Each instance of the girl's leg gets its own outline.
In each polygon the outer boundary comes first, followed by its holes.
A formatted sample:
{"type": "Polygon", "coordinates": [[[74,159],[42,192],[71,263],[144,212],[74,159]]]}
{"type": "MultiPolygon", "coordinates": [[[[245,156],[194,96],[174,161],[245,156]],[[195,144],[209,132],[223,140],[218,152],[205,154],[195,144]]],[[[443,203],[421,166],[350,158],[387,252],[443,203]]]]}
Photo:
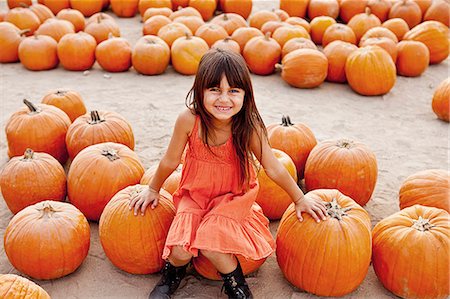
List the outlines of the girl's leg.
{"type": "Polygon", "coordinates": [[[220,273],[229,273],[236,269],[237,265],[237,260],[233,254],[230,254],[217,252],[205,250],[201,250],[201,254],[205,256],[216,268],[220,273]]]}
{"type": "Polygon", "coordinates": [[[171,253],[168,258],[168,259],[172,265],[176,267],[183,266],[187,264],[188,264],[192,257],[192,256],[193,255],[188,252],[186,252],[182,246],[173,246],[171,252],[171,253]]]}

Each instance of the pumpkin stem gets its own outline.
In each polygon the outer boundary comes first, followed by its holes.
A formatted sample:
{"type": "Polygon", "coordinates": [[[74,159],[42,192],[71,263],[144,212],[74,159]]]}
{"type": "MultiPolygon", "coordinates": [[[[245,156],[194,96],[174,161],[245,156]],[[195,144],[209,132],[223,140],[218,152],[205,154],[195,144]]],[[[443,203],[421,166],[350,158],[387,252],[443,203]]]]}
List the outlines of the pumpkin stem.
{"type": "Polygon", "coordinates": [[[341,148],[345,148],[349,149],[353,147],[354,143],[352,140],[344,139],[340,140],[338,140],[337,145],[337,146],[341,148]]]}
{"type": "Polygon", "coordinates": [[[117,151],[113,149],[105,149],[102,151],[102,155],[106,157],[111,161],[114,161],[119,159],[121,158],[117,155],[117,151]]]}
{"type": "Polygon", "coordinates": [[[91,121],[90,119],[89,124],[94,125],[94,124],[98,124],[105,121],[105,120],[101,118],[98,112],[99,111],[94,110],[92,111],[91,112],[91,121]]]}
{"type": "Polygon", "coordinates": [[[55,93],[55,95],[59,96],[63,96],[69,91],[64,90],[57,90],[55,93]]]}
{"type": "Polygon", "coordinates": [[[39,113],[41,110],[32,103],[26,99],[23,100],[23,101],[25,105],[29,108],[30,112],[30,114],[39,113]]]}
{"type": "Polygon", "coordinates": [[[342,208],[337,202],[336,198],[333,198],[331,202],[328,202],[326,203],[327,213],[329,215],[333,218],[335,218],[339,220],[342,220],[343,218],[341,217],[349,215],[346,212],[352,209],[351,208],[351,207],[346,208],[342,208]]]}
{"type": "Polygon", "coordinates": [[[282,70],[283,66],[282,64],[277,64],[279,63],[275,64],[275,68],[278,70],[282,70]]]}
{"type": "Polygon", "coordinates": [[[372,14],[371,13],[371,11],[370,7],[367,6],[365,9],[365,13],[368,15],[372,14]]]}
{"type": "Polygon", "coordinates": [[[434,227],[429,221],[429,219],[425,219],[421,217],[420,215],[418,220],[413,220],[413,223],[412,228],[416,229],[422,232],[428,231],[429,230],[434,227]]]}
{"type": "Polygon", "coordinates": [[[287,121],[285,116],[283,114],[282,118],[282,122],[281,125],[287,127],[288,126],[287,121]]]}
{"type": "Polygon", "coordinates": [[[41,214],[39,217],[39,218],[43,218],[43,217],[47,218],[51,218],[52,214],[56,212],[56,210],[51,206],[50,201],[46,201],[42,202],[42,208],[40,208],[41,214]]]}
{"type": "Polygon", "coordinates": [[[290,126],[294,125],[291,121],[289,116],[286,116],[286,120],[288,125],[290,126]]]}
{"type": "Polygon", "coordinates": [[[223,19],[224,21],[228,21],[229,19],[227,14],[225,13],[223,13],[223,19]]]}
{"type": "Polygon", "coordinates": [[[266,41],[269,41],[270,39],[270,37],[272,33],[270,32],[266,32],[265,37],[264,37],[266,41]]]}
{"type": "Polygon", "coordinates": [[[34,155],[34,151],[32,149],[28,148],[27,148],[24,153],[24,155],[22,159],[20,160],[25,161],[30,161],[32,160],[34,155]]]}

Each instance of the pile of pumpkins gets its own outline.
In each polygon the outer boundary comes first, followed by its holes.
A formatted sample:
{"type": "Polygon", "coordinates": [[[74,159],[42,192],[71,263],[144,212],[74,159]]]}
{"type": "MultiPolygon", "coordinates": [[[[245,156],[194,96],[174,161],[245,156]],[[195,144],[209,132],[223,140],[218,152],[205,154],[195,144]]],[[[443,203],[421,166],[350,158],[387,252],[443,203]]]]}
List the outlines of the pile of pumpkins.
{"type": "MultiPolygon", "coordinates": [[[[45,70],[55,68],[60,63],[66,70],[81,71],[90,69],[96,60],[104,70],[111,72],[128,71],[132,65],[137,72],[147,75],[163,74],[170,62],[177,72],[186,75],[195,75],[201,57],[211,47],[222,48],[242,54],[252,72],[259,75],[268,75],[281,68],[281,77],[290,85],[300,88],[314,88],[326,81],[341,83],[347,82],[354,91],[362,95],[371,96],[386,94],[394,87],[397,75],[413,77],[420,76],[430,64],[436,64],[445,60],[449,54],[448,30],[450,5],[444,0],[423,1],[415,0],[365,0],[352,4],[353,0],[332,0],[325,2],[318,0],[280,1],[280,9],[258,11],[251,14],[252,1],[245,0],[200,0],[178,1],[162,0],[110,1],[112,11],[120,17],[132,17],[139,11],[144,22],[142,31],[144,35],[133,47],[126,39],[120,37],[120,28],[112,17],[100,11],[108,1],[96,0],[89,5],[80,0],[65,1],[73,9],[54,6],[53,1],[42,0],[40,4],[32,4],[29,8],[15,7],[6,13],[0,25],[0,45],[6,49],[0,57],[1,63],[19,61],[29,70],[45,70]],[[214,16],[218,4],[225,13],[214,16]],[[34,34],[26,39],[21,36],[34,34]],[[316,45],[323,45],[322,52],[316,45]],[[335,22],[339,16],[342,23],[335,22]],[[85,25],[85,17],[89,17],[85,25]]],[[[10,1],[13,8],[15,1],[10,1]]]]}

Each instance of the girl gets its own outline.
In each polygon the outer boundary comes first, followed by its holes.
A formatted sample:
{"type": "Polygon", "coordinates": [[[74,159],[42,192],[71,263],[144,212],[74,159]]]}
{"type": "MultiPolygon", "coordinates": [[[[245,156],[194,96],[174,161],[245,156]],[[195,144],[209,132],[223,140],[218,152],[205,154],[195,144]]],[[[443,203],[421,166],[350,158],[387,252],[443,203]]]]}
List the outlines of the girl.
{"type": "Polygon", "coordinates": [[[255,165],[253,156],[257,158],[269,177],[286,191],[294,201],[298,219],[302,221],[302,212],[308,212],[318,222],[327,218],[324,204],[304,196],[300,188],[273,154],[268,141],[266,129],[255,104],[249,72],[244,59],[240,55],[218,49],[212,49],[204,55],[200,62],[195,82],[186,99],[187,109],[178,116],[169,146],[147,190],[132,198],[130,202],[130,209],[134,209],[134,214],[144,213],[148,205],[153,209],[158,205],[159,191],[166,178],[179,166],[186,143],[188,143],[180,185],[173,198],[177,213],[169,230],[162,257],[166,262],[161,279],[150,294],[149,298],[168,298],[175,292],[186,272],[186,268],[191,259],[200,253],[210,260],[220,273],[224,281],[224,289],[229,298],[253,298],[235,255],[239,254],[254,261],[268,257],[274,250],[274,241],[267,227],[268,221],[259,209],[252,208],[259,189],[256,177],[255,165]]]}

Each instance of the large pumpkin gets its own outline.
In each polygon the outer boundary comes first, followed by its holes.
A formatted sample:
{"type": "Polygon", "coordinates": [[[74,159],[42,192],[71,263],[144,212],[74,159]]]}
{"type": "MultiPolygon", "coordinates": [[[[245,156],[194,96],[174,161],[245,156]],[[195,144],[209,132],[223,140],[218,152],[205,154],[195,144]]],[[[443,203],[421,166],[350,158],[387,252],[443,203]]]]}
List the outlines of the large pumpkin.
{"type": "Polygon", "coordinates": [[[28,298],[37,299],[49,299],[51,298],[45,290],[36,284],[32,281],[23,277],[13,274],[0,274],[0,297],[7,299],[24,299],[28,298]]]}
{"type": "Polygon", "coordinates": [[[119,114],[115,112],[101,111],[96,111],[94,110],[77,118],[71,126],[69,127],[66,138],[66,142],[70,158],[72,159],[83,149],[91,145],[106,142],[113,142],[123,144],[127,146],[131,149],[134,149],[134,135],[130,124],[119,114]]]}
{"type": "Polygon", "coordinates": [[[31,35],[37,30],[41,23],[41,22],[36,14],[32,12],[29,8],[17,7],[8,11],[5,16],[4,21],[9,22],[13,24],[19,28],[19,29],[24,30],[28,29],[26,35],[31,35]]]}
{"type": "Polygon", "coordinates": [[[343,296],[355,290],[364,279],[368,271],[371,257],[371,234],[370,229],[371,223],[368,213],[350,198],[335,190],[315,190],[307,194],[308,197],[324,201],[327,208],[327,220],[317,223],[309,214],[303,213],[304,221],[299,221],[293,204],[288,208],[280,222],[276,242],[277,247],[276,252],[278,264],[287,280],[295,286],[310,293],[320,296],[343,296]]]}
{"type": "Polygon", "coordinates": [[[0,180],[0,184],[1,192],[6,203],[11,212],[15,214],[24,208],[35,203],[46,200],[64,201],[66,196],[66,175],[62,166],[57,160],[47,153],[34,153],[32,149],[27,149],[23,156],[13,157],[4,167],[1,173],[0,180]]]}
{"type": "Polygon", "coordinates": [[[106,142],[90,146],[79,153],[72,162],[69,170],[67,179],[68,197],[71,203],[78,207],[88,219],[98,221],[103,210],[106,205],[117,192],[128,186],[138,184],[144,172],[144,169],[136,153],[126,146],[121,144],[110,142],[106,142]]]}
{"type": "Polygon", "coordinates": [[[221,7],[224,13],[235,13],[240,15],[245,19],[247,19],[250,14],[252,10],[253,2],[253,0],[220,0],[221,7]]]}
{"type": "Polygon", "coordinates": [[[450,212],[450,174],[448,171],[440,169],[431,169],[418,172],[406,178],[401,187],[399,192],[400,210],[416,204],[444,209],[448,212],[450,212]]]}
{"type": "Polygon", "coordinates": [[[383,49],[377,46],[367,46],[353,51],[348,57],[345,66],[345,71],[348,82],[351,88],[358,93],[362,95],[369,96],[381,95],[389,92],[395,84],[396,80],[396,67],[390,55],[383,49]]]}
{"type": "Polygon", "coordinates": [[[377,180],[377,163],[376,158],[372,151],[364,144],[356,141],[341,139],[343,140],[330,140],[319,143],[311,152],[306,163],[305,172],[305,182],[307,190],[311,190],[324,188],[329,189],[337,189],[344,194],[350,197],[363,207],[370,199],[377,180]]]}
{"type": "Polygon", "coordinates": [[[450,78],[447,78],[439,84],[434,93],[432,101],[432,109],[439,119],[449,122],[450,120],[450,78]]]}
{"type": "MultiPolygon", "coordinates": [[[[182,164],[180,164],[177,168],[165,181],[162,186],[162,188],[166,190],[168,192],[173,195],[178,188],[180,184],[182,173],[182,164]]],[[[140,181],[140,184],[145,185],[149,185],[154,176],[155,173],[157,169],[157,165],[155,165],[147,170],[144,174],[140,181]]]]}
{"type": "Polygon", "coordinates": [[[289,116],[283,116],[282,119],[281,124],[271,124],[267,126],[268,137],[271,147],[275,149],[278,149],[290,156],[294,163],[297,171],[297,175],[298,179],[303,179],[305,166],[308,157],[312,149],[316,146],[317,142],[313,132],[311,130],[306,124],[300,123],[293,124],[289,116]]]}
{"type": "Polygon", "coordinates": [[[409,40],[398,42],[397,46],[397,59],[396,63],[397,73],[403,76],[414,77],[419,76],[428,68],[429,62],[429,57],[430,57],[428,48],[421,42],[409,40]]]}
{"type": "Polygon", "coordinates": [[[37,152],[44,152],[48,153],[57,159],[60,163],[64,164],[68,156],[65,141],[66,134],[71,122],[68,116],[60,109],[50,105],[42,104],[34,104],[27,100],[23,100],[27,107],[22,108],[13,114],[9,119],[5,128],[8,145],[8,153],[9,157],[18,156],[22,155],[28,147],[37,152]]]}
{"type": "Polygon", "coordinates": [[[90,231],[89,224],[81,212],[71,204],[62,202],[50,201],[43,201],[22,210],[12,218],[6,229],[4,237],[4,246],[6,255],[13,266],[21,272],[36,279],[54,279],[62,277],[75,271],[87,256],[90,244],[90,231]]]}
{"type": "Polygon", "coordinates": [[[208,51],[209,47],[207,43],[202,39],[196,36],[186,35],[185,37],[181,37],[176,40],[173,44],[171,48],[171,54],[172,64],[175,70],[180,73],[184,75],[193,75],[197,73],[198,68],[200,61],[204,54],[208,51]]]}
{"type": "Polygon", "coordinates": [[[372,259],[373,267],[378,278],[386,289],[403,298],[448,298],[450,291],[449,283],[450,279],[449,274],[450,265],[449,261],[450,227],[450,217],[446,210],[418,205],[404,209],[380,221],[373,229],[373,254],[372,259]]]}
{"type": "Polygon", "coordinates": [[[100,218],[99,225],[99,234],[101,243],[106,255],[115,266],[129,273],[136,274],[146,274],[158,272],[164,264],[161,256],[169,228],[175,215],[175,209],[173,204],[171,195],[162,189],[159,202],[155,209],[147,208],[144,215],[134,215],[134,210],[129,209],[130,198],[133,194],[141,192],[149,186],[139,185],[134,185],[126,188],[118,192],[106,206],[100,218]]]}
{"type": "Polygon", "coordinates": [[[58,89],[60,90],[52,91],[50,92],[43,97],[42,102],[44,104],[52,105],[64,111],[69,117],[72,122],[78,117],[86,113],[86,108],[83,101],[81,96],[78,92],[71,90],[58,89]]]}
{"type": "Polygon", "coordinates": [[[38,71],[47,70],[55,68],[58,64],[57,47],[57,43],[52,37],[45,35],[39,35],[35,34],[34,36],[28,37],[23,40],[20,44],[18,48],[18,53],[21,63],[26,69],[34,71],[38,71]]]}

